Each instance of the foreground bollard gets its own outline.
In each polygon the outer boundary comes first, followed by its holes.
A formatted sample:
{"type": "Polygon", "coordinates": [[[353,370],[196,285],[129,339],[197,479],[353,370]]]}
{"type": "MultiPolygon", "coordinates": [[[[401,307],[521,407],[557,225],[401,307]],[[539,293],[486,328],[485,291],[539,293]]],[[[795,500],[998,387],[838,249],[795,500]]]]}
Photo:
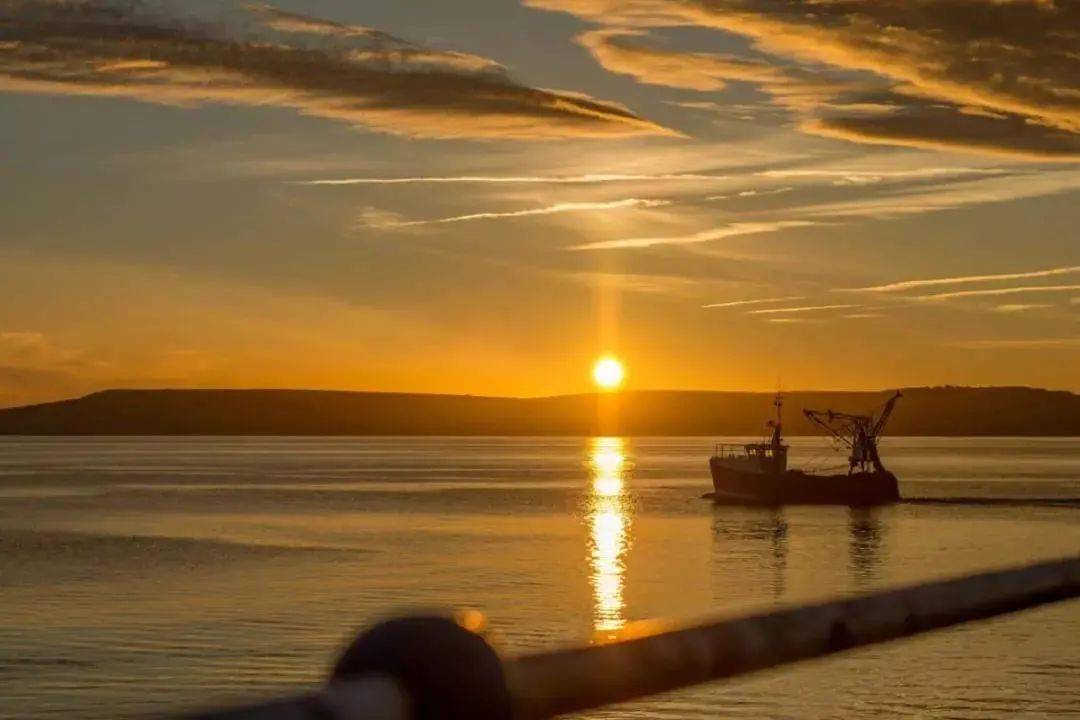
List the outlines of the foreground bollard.
{"type": "Polygon", "coordinates": [[[502,662],[496,652],[482,637],[449,618],[431,617],[415,617],[390,620],[362,633],[346,651],[333,670],[330,687],[339,686],[344,682],[374,675],[394,678],[409,699],[411,716],[419,718],[444,718],[448,720],[504,720],[512,716],[512,703],[502,662]]]}
{"type": "Polygon", "coordinates": [[[658,623],[637,624],[632,630],[636,635],[607,644],[528,655],[503,661],[481,636],[448,618],[422,617],[391,620],[361,634],[338,661],[325,691],[279,702],[200,715],[190,720],[538,720],[765,669],[1080,596],[1080,561],[1079,557],[931,583],[852,598],[681,628],[660,627],[658,623]]]}

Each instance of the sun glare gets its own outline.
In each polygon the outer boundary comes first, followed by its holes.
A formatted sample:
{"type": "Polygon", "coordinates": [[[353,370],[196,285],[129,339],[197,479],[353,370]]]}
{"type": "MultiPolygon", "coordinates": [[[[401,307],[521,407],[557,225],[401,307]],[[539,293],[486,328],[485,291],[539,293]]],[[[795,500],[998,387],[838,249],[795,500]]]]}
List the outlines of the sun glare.
{"type": "Polygon", "coordinates": [[[623,382],[625,375],[625,370],[623,364],[617,359],[611,356],[598,359],[593,368],[593,378],[596,385],[605,390],[613,390],[618,388],[623,382]]]}

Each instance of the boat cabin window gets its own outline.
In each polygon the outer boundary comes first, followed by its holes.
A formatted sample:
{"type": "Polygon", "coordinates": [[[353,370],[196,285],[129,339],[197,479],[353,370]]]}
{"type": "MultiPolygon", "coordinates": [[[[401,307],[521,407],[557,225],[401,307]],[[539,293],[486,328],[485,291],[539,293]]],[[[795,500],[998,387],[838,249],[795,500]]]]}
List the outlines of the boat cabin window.
{"type": "Polygon", "coordinates": [[[756,444],[749,444],[744,446],[744,448],[748,456],[755,457],[772,457],[772,449],[770,445],[756,444]]]}

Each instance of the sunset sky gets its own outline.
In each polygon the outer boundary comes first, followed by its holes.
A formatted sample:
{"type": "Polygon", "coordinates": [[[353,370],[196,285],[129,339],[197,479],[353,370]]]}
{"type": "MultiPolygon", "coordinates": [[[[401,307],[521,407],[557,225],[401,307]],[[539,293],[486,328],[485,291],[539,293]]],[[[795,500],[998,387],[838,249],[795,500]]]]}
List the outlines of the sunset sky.
{"type": "Polygon", "coordinates": [[[312,0],[268,6],[200,0],[146,3],[0,0],[0,405],[61,398],[109,387],[298,387],[533,396],[591,390],[592,361],[610,353],[626,362],[626,387],[742,390],[879,388],[915,385],[1029,385],[1080,390],[1080,3],[1059,0],[312,0]]]}

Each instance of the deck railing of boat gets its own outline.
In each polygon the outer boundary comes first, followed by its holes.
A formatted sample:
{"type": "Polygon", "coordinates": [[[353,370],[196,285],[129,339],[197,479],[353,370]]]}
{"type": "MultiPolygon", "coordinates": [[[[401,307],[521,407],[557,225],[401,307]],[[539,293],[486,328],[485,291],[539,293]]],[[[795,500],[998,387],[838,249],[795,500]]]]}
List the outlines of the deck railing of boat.
{"type": "Polygon", "coordinates": [[[733,459],[740,456],[740,453],[744,451],[745,446],[736,444],[717,443],[714,448],[714,456],[722,458],[728,458],[733,459]]]}
{"type": "Polygon", "coordinates": [[[383,622],[360,634],[341,656],[323,687],[301,696],[188,716],[193,720],[542,720],[789,664],[982,619],[986,619],[1080,596],[1080,556],[801,606],[682,627],[660,620],[630,625],[618,638],[598,644],[504,658],[484,637],[479,613],[403,617],[383,622]]]}

